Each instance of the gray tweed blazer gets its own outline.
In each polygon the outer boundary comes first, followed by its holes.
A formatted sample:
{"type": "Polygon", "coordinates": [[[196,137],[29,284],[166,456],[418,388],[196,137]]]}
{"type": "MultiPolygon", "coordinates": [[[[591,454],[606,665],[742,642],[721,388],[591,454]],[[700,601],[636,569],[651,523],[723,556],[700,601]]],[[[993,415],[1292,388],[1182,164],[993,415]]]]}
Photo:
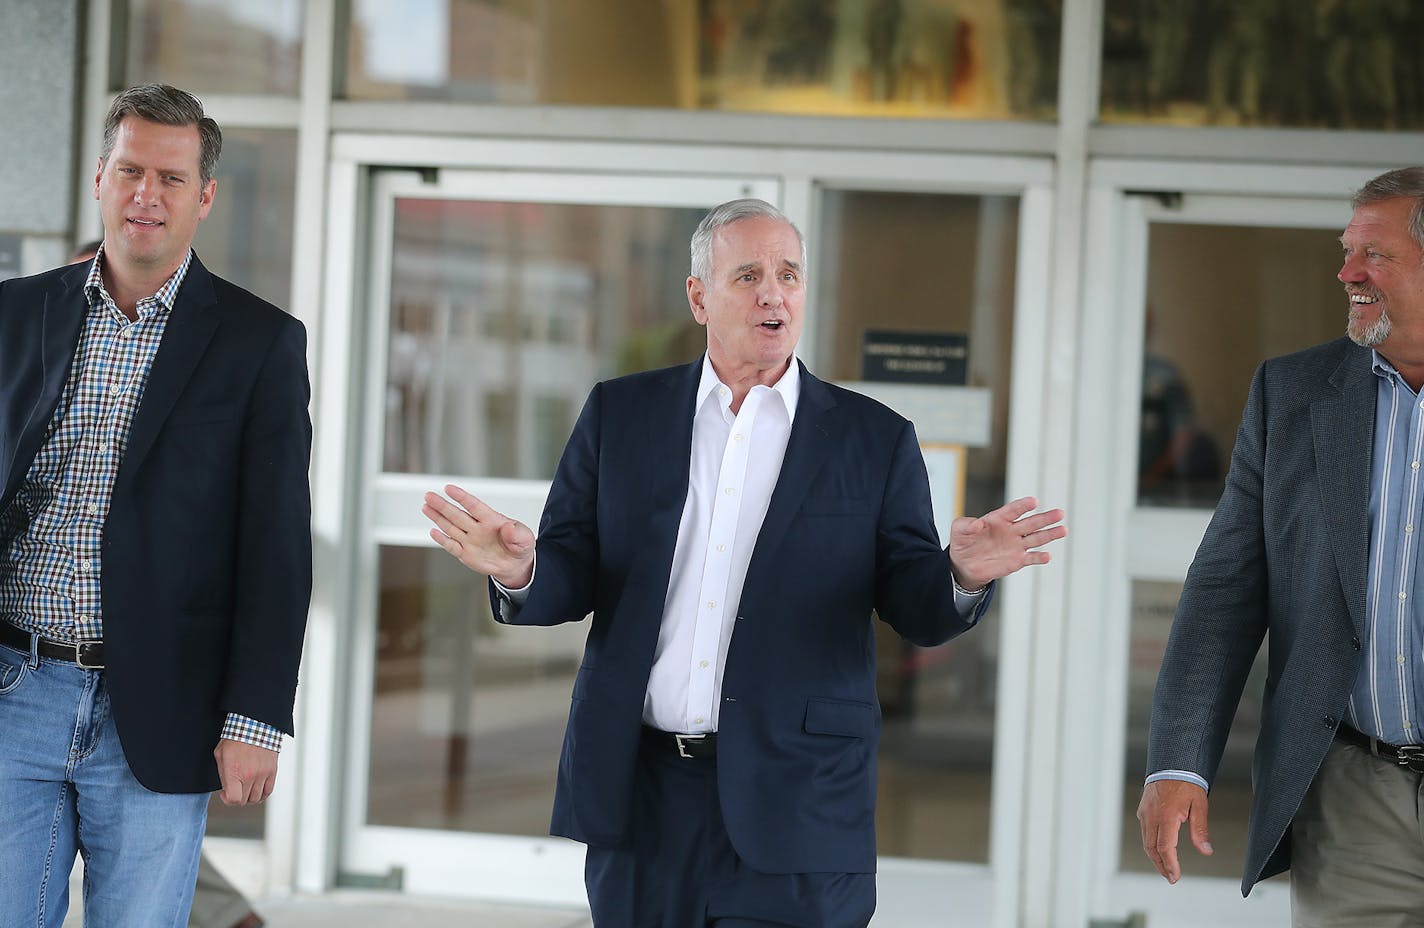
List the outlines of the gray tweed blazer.
{"type": "Polygon", "coordinates": [[[1256,372],[1238,433],[1224,492],[1189,571],[1178,607],[1153,701],[1147,771],[1182,768],[1214,780],[1234,713],[1254,658],[1264,637],[1268,642],[1268,669],[1260,731],[1253,759],[1253,792],[1242,891],[1290,866],[1290,824],[1332,740],[1360,667],[1369,541],[1368,507],[1377,382],[1371,370],[1372,352],[1341,339],[1263,363],[1256,372]]]}

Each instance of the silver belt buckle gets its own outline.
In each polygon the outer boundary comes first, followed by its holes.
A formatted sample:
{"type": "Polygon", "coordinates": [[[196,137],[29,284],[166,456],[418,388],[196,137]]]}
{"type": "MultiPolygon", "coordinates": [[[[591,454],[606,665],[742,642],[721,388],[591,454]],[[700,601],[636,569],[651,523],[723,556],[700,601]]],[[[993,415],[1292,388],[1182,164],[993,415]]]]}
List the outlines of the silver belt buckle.
{"type": "Polygon", "coordinates": [[[88,670],[101,670],[105,669],[105,664],[90,662],[87,657],[91,650],[102,647],[102,642],[80,642],[76,644],[76,663],[80,668],[88,670]]]}
{"type": "Polygon", "coordinates": [[[675,733],[674,737],[676,744],[679,757],[686,759],[695,759],[692,754],[687,753],[687,745],[704,741],[706,738],[706,734],[685,734],[675,733]]]}

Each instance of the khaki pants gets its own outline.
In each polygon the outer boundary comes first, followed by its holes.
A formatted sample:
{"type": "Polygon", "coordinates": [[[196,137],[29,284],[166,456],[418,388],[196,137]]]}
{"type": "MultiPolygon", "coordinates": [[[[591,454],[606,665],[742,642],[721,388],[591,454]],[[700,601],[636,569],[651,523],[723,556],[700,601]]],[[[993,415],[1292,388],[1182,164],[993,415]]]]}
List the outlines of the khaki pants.
{"type": "Polygon", "coordinates": [[[1411,928],[1424,925],[1424,790],[1421,776],[1352,744],[1335,741],[1294,819],[1292,840],[1291,895],[1293,928],[1338,928],[1342,926],[1369,926],[1373,928],[1411,928]]]}

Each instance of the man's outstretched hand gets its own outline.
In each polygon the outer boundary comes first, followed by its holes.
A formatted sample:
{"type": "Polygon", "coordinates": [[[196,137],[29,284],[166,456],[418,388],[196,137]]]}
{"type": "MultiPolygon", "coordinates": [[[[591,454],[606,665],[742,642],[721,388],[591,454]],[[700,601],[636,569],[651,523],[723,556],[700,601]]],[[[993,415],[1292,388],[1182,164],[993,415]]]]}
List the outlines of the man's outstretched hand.
{"type": "Polygon", "coordinates": [[[1036,513],[1037,502],[1034,497],[1021,497],[978,518],[960,517],[951,523],[949,549],[952,570],[957,583],[966,590],[977,590],[1028,565],[1049,563],[1050,553],[1038,549],[1051,542],[1066,536],[1067,528],[1062,523],[1064,512],[1061,508],[1036,513]]]}
{"type": "Polygon", "coordinates": [[[436,525],[430,532],[431,538],[468,568],[491,577],[509,589],[520,589],[532,580],[536,536],[527,526],[496,511],[475,496],[453,484],[444,487],[449,499],[434,492],[426,492],[421,512],[436,525]]]}

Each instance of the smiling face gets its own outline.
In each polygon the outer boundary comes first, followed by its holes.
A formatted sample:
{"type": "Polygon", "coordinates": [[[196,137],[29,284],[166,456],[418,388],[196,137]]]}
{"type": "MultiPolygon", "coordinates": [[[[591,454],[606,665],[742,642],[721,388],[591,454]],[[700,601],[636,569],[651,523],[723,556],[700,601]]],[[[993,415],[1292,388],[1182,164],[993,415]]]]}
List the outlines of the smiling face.
{"type": "Polygon", "coordinates": [[[104,228],[105,273],[147,279],[170,276],[182,264],[195,234],[197,225],[211,210],[217,181],[201,182],[199,164],[200,140],[197,126],[166,126],[129,115],[119,124],[109,156],[99,161],[93,196],[100,201],[104,228]]]}
{"type": "Polygon", "coordinates": [[[706,280],[690,276],[687,281],[688,300],[695,320],[707,328],[709,358],[721,379],[730,385],[750,381],[771,385],[785,371],[799,338],[803,319],[805,288],[800,238],[789,223],[761,215],[736,221],[717,229],[712,241],[712,266],[706,280]]]}
{"type": "Polygon", "coordinates": [[[1401,197],[1359,206],[1341,238],[1345,261],[1337,276],[1343,282],[1350,301],[1347,335],[1359,344],[1377,348],[1397,366],[1416,363],[1424,354],[1424,248],[1409,235],[1408,224],[1415,200],[1401,197]]]}

